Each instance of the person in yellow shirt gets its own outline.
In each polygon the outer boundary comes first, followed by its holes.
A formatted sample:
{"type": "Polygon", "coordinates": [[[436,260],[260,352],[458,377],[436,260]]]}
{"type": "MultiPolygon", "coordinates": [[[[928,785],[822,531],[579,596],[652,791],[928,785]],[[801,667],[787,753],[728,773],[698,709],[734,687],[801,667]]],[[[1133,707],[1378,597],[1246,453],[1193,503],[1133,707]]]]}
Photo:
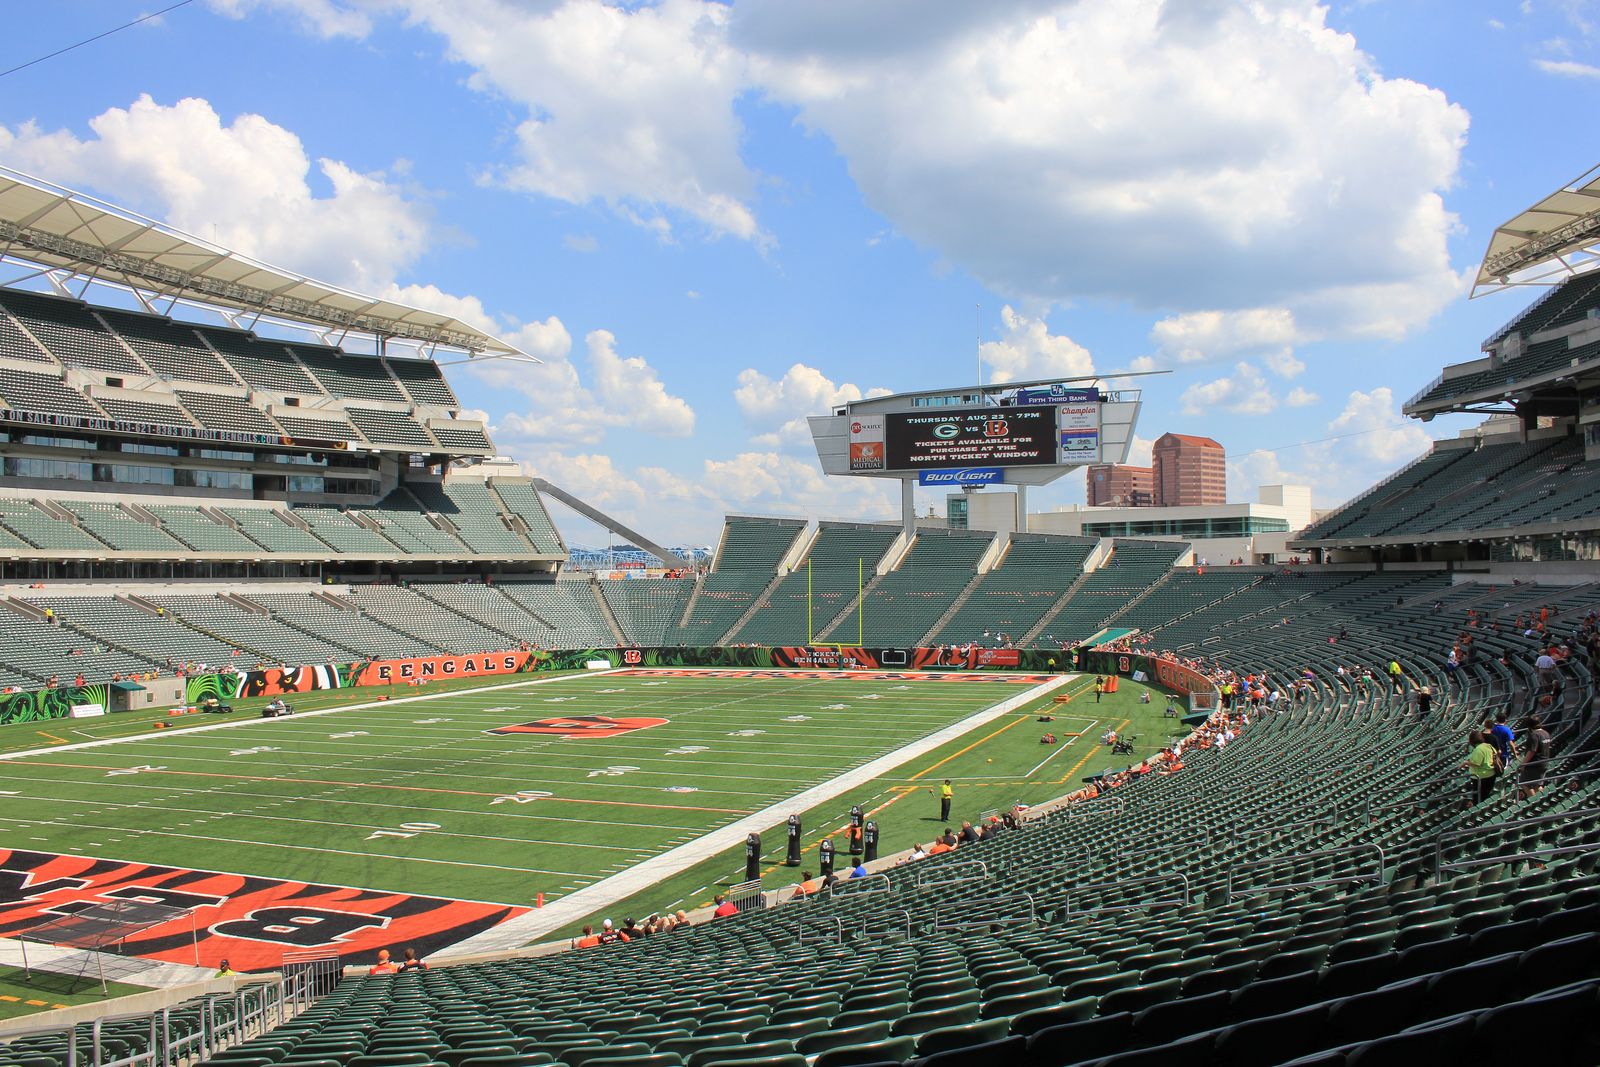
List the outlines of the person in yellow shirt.
{"type": "Polygon", "coordinates": [[[945,779],[940,788],[940,821],[945,823],[949,820],[953,799],[953,787],[950,779],[945,779]]]}

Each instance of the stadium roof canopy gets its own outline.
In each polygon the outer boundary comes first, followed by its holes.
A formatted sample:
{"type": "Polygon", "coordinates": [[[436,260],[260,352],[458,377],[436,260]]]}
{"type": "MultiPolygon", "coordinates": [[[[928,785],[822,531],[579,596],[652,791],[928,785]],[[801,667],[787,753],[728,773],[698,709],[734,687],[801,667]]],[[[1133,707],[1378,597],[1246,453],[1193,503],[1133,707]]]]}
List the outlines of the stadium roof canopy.
{"type": "Polygon", "coordinates": [[[1600,166],[1596,167],[1496,228],[1492,236],[1473,287],[1473,297],[1515,285],[1552,284],[1600,265],[1600,166]]]}
{"type": "Polygon", "coordinates": [[[139,215],[5,167],[0,167],[0,255],[27,261],[51,271],[64,270],[96,282],[122,286],[138,293],[372,336],[448,347],[477,355],[514,357],[531,362],[539,361],[503,341],[450,316],[358,294],[256,261],[139,215]]]}

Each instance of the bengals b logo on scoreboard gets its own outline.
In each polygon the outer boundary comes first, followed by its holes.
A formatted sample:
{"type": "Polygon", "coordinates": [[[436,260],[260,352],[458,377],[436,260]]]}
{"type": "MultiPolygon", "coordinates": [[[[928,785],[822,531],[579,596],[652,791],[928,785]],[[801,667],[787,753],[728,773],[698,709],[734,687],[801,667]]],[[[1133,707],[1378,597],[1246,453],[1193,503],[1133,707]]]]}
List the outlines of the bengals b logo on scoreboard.
{"type": "Polygon", "coordinates": [[[642,664],[643,658],[642,652],[638,649],[627,649],[623,651],[622,659],[625,664],[632,665],[642,664]]]}
{"type": "Polygon", "coordinates": [[[990,420],[985,423],[984,435],[990,438],[1005,437],[1009,435],[1009,424],[1004,420],[990,420]]]}
{"type": "Polygon", "coordinates": [[[554,717],[487,730],[490,735],[537,735],[570,739],[608,738],[665,724],[670,720],[651,717],[615,717],[596,715],[577,715],[579,716],[554,717]]]}

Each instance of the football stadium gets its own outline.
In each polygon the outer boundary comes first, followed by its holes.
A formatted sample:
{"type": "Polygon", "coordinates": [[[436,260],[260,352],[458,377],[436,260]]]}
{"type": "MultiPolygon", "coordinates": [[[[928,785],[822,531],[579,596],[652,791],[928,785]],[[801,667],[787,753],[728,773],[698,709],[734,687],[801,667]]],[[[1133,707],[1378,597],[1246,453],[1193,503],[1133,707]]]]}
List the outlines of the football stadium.
{"type": "Polygon", "coordinates": [[[723,511],[705,553],[603,503],[581,467],[539,469],[507,456],[488,417],[462,399],[471,364],[492,361],[536,381],[550,370],[522,339],[400,293],[330,284],[17,167],[0,158],[0,690],[0,1067],[228,1064],[234,1067],[854,1067],[858,1065],[1409,1065],[1537,1053],[1551,1063],[1600,1063],[1600,275],[1600,175],[1561,186],[1495,230],[1472,284],[1507,320],[1474,353],[1391,382],[1416,426],[1451,416],[1472,424],[1300,525],[1188,508],[1086,510],[1070,533],[1028,511],[1029,492],[1130,461],[1143,411],[1170,388],[1157,367],[983,382],[950,375],[828,400],[805,413],[806,462],[827,485],[880,492],[881,513],[857,520],[723,511]],[[599,527],[613,548],[580,546],[599,527]]]}

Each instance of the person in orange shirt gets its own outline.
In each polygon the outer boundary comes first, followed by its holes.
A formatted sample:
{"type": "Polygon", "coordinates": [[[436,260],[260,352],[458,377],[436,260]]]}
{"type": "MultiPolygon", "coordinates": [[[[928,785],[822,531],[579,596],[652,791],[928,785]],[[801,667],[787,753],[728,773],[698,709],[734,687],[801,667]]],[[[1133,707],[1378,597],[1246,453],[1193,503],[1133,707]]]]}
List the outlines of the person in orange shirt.
{"type": "Polygon", "coordinates": [[[377,963],[369,969],[368,976],[387,975],[393,975],[399,971],[399,967],[391,961],[389,950],[385,949],[379,951],[377,963]]]}
{"type": "Polygon", "coordinates": [[[600,938],[594,934],[591,925],[585,924],[582,929],[582,935],[573,941],[573,948],[587,948],[596,947],[601,944],[600,938]]]}
{"type": "Polygon", "coordinates": [[[802,880],[796,888],[794,895],[791,899],[800,899],[814,894],[819,891],[820,887],[810,871],[802,871],[802,880]]]}

